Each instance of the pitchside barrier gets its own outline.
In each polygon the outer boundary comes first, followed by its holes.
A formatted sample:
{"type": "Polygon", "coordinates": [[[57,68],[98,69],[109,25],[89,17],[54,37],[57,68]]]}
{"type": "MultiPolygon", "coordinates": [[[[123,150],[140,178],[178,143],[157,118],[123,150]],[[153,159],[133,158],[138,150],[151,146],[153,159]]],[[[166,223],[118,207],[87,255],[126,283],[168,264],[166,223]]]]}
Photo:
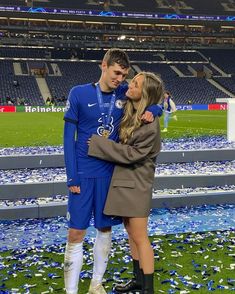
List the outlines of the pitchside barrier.
{"type": "Polygon", "coordinates": [[[235,140],[235,98],[217,98],[216,100],[217,104],[224,105],[226,105],[226,109],[228,110],[227,115],[227,138],[229,142],[234,142],[235,140]]]}
{"type": "MultiPolygon", "coordinates": [[[[22,106],[4,105],[0,105],[0,113],[7,112],[12,113],[19,112],[34,113],[34,112],[39,113],[43,113],[54,112],[52,113],[59,112],[65,112],[67,107],[63,106],[22,106]]],[[[222,98],[221,98],[224,103],[206,104],[197,104],[193,105],[193,104],[182,105],[178,105],[176,106],[177,110],[227,110],[227,98],[226,100],[222,98]]]]}
{"type": "MultiPolygon", "coordinates": [[[[24,198],[46,198],[55,195],[67,195],[68,191],[65,182],[51,181],[50,182],[6,184],[0,186],[0,200],[9,200],[13,201],[24,198]]],[[[170,195],[166,193],[163,197],[153,194],[152,207],[179,207],[195,205],[210,204],[221,204],[226,203],[235,204],[235,191],[223,192],[225,191],[213,191],[211,192],[170,195]]],[[[216,186],[234,185],[235,181],[235,174],[222,174],[218,175],[188,175],[156,176],[154,183],[154,190],[189,188],[216,186]]],[[[10,206],[0,208],[0,219],[37,218],[48,217],[52,217],[66,214],[66,203],[54,202],[49,202],[51,203],[30,205],[10,206]]],[[[221,150],[180,151],[161,151],[156,163],[192,162],[197,161],[213,161],[234,160],[235,156],[235,149],[225,149],[221,150]]],[[[33,168],[64,167],[63,154],[59,155],[52,155],[14,156],[0,157],[0,169],[6,169],[33,168]]]]}

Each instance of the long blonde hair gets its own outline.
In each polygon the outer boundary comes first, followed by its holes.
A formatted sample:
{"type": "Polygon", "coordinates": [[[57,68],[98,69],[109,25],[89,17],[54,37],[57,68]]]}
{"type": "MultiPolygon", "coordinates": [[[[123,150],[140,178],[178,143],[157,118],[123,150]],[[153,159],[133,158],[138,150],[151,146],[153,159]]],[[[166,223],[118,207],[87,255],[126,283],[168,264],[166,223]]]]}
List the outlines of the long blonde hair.
{"type": "Polygon", "coordinates": [[[127,101],[125,107],[124,115],[121,122],[120,127],[120,140],[122,143],[126,143],[128,139],[132,136],[134,131],[140,127],[142,123],[141,118],[147,107],[153,104],[157,104],[161,101],[163,94],[163,83],[160,77],[150,72],[141,72],[135,76],[134,79],[139,76],[142,75],[144,78],[142,86],[142,93],[141,97],[140,102],[137,109],[135,110],[132,102],[129,98],[127,101]]]}

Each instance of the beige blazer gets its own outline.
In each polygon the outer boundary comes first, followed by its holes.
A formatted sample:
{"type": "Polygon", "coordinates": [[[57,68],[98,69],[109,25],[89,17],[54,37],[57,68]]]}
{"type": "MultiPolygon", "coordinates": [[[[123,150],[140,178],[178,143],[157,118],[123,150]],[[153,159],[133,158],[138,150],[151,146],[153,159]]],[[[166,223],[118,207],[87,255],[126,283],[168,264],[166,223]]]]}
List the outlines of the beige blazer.
{"type": "Polygon", "coordinates": [[[159,119],[155,118],[153,122],[148,124],[144,124],[134,132],[133,136],[128,140],[126,144],[117,143],[113,141],[97,135],[92,135],[89,147],[88,155],[101,159],[113,162],[116,164],[113,174],[106,202],[104,210],[105,214],[110,215],[128,217],[145,217],[149,215],[151,205],[152,193],[152,188],[154,179],[155,165],[156,158],[161,148],[159,119]]]}

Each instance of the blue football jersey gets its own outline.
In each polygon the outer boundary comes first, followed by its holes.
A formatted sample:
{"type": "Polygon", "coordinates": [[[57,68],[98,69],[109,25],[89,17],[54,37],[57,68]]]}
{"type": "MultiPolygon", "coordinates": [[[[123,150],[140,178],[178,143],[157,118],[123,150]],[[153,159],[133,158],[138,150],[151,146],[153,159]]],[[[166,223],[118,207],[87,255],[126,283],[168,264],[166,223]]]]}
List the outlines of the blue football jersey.
{"type": "MultiPolygon", "coordinates": [[[[77,124],[76,152],[77,166],[79,177],[93,177],[91,178],[107,176],[111,175],[115,164],[87,156],[88,148],[87,140],[94,134],[101,135],[103,130],[102,123],[102,118],[97,95],[95,84],[87,84],[83,85],[75,86],[70,92],[67,103],[67,110],[63,120],[77,124]]],[[[128,88],[128,84],[122,84],[115,91],[116,97],[112,113],[110,118],[110,122],[109,126],[110,134],[109,138],[115,141],[118,141],[119,126],[123,113],[124,106],[126,99],[125,94],[128,88]]],[[[112,96],[113,93],[102,93],[105,111],[108,113],[112,96]]]]}

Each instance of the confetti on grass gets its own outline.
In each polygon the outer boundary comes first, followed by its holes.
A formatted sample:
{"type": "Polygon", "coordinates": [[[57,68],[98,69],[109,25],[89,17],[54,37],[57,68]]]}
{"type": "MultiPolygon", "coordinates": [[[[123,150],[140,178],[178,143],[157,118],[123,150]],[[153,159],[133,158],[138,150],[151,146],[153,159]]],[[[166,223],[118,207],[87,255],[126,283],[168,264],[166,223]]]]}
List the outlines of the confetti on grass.
{"type": "MultiPolygon", "coordinates": [[[[155,171],[155,176],[164,176],[181,175],[179,176],[188,175],[214,175],[235,174],[235,160],[233,161],[202,162],[179,163],[163,164],[157,164],[155,171]]],[[[16,183],[34,183],[51,182],[66,181],[66,177],[65,168],[44,168],[34,169],[24,168],[26,169],[10,170],[0,170],[0,184],[2,185],[16,183]]]]}
{"type": "MultiPolygon", "coordinates": [[[[193,137],[189,136],[191,137],[186,137],[178,139],[163,139],[162,150],[193,150],[214,149],[228,149],[235,148],[235,142],[228,142],[225,136],[201,136],[193,137]]],[[[63,146],[44,146],[40,147],[20,147],[4,148],[0,148],[0,156],[24,155],[29,155],[52,154],[63,154],[63,146]]]]}
{"type": "MultiPolygon", "coordinates": [[[[232,292],[235,290],[234,270],[229,266],[235,263],[234,249],[235,243],[235,230],[230,230],[226,231],[221,231],[201,233],[176,234],[156,237],[151,237],[152,244],[155,254],[155,289],[160,293],[199,293],[207,293],[218,290],[225,293],[232,292]]],[[[6,251],[0,254],[0,293],[63,293],[63,266],[64,244],[53,245],[6,251]]],[[[132,274],[132,263],[129,254],[129,248],[127,240],[120,237],[114,239],[108,269],[104,280],[104,284],[108,293],[112,293],[112,285],[115,283],[123,282],[129,279],[132,274]]],[[[92,248],[94,244],[94,238],[86,238],[84,245],[84,266],[81,273],[80,293],[87,293],[92,273],[93,258],[92,253],[92,248]]]]}

